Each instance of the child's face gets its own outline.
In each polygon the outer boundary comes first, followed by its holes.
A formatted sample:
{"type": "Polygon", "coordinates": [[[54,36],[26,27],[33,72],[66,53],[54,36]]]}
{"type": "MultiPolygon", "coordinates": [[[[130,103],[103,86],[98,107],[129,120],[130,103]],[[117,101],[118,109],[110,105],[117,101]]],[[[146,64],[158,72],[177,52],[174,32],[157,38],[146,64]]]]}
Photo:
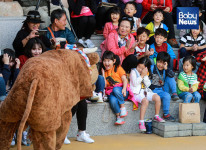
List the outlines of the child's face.
{"type": "Polygon", "coordinates": [[[202,15],[202,12],[200,10],[199,12],[199,17],[203,16],[202,15]]]}
{"type": "Polygon", "coordinates": [[[168,39],[166,38],[161,35],[157,35],[155,36],[154,34],[155,41],[157,45],[158,46],[160,46],[168,39]]]}
{"type": "Polygon", "coordinates": [[[135,6],[131,4],[127,4],[124,10],[125,14],[126,14],[131,17],[133,17],[136,12],[135,6]]]}
{"type": "Polygon", "coordinates": [[[137,36],[137,37],[139,44],[145,44],[148,39],[149,41],[149,37],[144,31],[143,33],[137,36]]]}
{"type": "Polygon", "coordinates": [[[163,14],[159,12],[156,12],[153,17],[154,21],[154,22],[158,23],[162,23],[161,22],[164,18],[163,19],[163,14]]]}
{"type": "Polygon", "coordinates": [[[120,14],[116,13],[111,13],[111,18],[112,22],[118,22],[119,18],[120,18],[120,14]]]}
{"type": "Polygon", "coordinates": [[[200,27],[199,25],[199,29],[191,29],[191,32],[193,37],[196,37],[200,34],[201,30],[200,32],[200,27]]]}
{"type": "Polygon", "coordinates": [[[122,36],[127,36],[131,31],[131,25],[129,21],[125,20],[121,22],[119,28],[119,34],[122,36]]]}
{"type": "Polygon", "coordinates": [[[42,52],[42,48],[40,44],[35,44],[31,50],[32,56],[34,57],[39,56],[42,52]]]}
{"type": "Polygon", "coordinates": [[[105,70],[109,70],[113,68],[114,64],[116,61],[117,60],[105,59],[103,60],[103,64],[105,68],[105,70]]]}
{"type": "Polygon", "coordinates": [[[9,62],[9,66],[10,68],[14,66],[15,64],[15,60],[14,59],[10,59],[9,62]]]}
{"type": "Polygon", "coordinates": [[[158,69],[159,71],[160,69],[160,71],[164,69],[164,66],[166,62],[161,61],[163,60],[158,60],[156,63],[156,65],[158,69]]]}
{"type": "Polygon", "coordinates": [[[136,68],[139,73],[141,74],[143,69],[145,69],[146,68],[144,64],[138,64],[137,68],[136,68]]]}
{"type": "Polygon", "coordinates": [[[185,61],[183,65],[183,69],[185,73],[191,73],[193,68],[192,64],[188,61],[190,60],[186,61],[185,61]]]}

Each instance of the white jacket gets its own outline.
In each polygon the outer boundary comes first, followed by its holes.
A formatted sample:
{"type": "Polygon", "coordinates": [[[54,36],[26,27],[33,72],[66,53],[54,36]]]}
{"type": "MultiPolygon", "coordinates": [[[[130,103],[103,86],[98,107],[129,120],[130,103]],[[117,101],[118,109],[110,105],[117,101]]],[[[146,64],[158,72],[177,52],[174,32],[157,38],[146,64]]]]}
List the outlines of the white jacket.
{"type": "Polygon", "coordinates": [[[151,84],[151,82],[148,76],[144,76],[144,78],[142,78],[136,68],[133,68],[130,73],[130,87],[133,93],[135,94],[139,94],[141,89],[141,84],[142,80],[144,84],[145,84],[147,92],[151,92],[151,89],[150,91],[149,87],[151,84]]]}

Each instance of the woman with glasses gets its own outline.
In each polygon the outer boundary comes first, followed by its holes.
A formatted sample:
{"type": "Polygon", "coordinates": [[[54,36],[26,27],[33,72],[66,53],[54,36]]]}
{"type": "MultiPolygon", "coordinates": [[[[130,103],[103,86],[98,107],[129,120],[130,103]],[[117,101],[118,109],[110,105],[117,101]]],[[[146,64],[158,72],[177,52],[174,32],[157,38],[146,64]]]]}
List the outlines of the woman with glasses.
{"type": "Polygon", "coordinates": [[[105,41],[100,45],[101,51],[102,49],[102,54],[107,50],[112,51],[114,54],[119,56],[121,64],[122,64],[123,60],[128,56],[132,54],[134,54],[134,49],[137,44],[134,37],[131,33],[131,31],[133,27],[134,22],[132,17],[123,17],[119,22],[118,29],[116,30],[112,30],[105,41]]]}
{"type": "Polygon", "coordinates": [[[43,35],[42,36],[38,35],[38,31],[40,26],[40,23],[44,23],[45,22],[41,20],[41,17],[38,11],[29,11],[26,19],[23,23],[23,25],[21,29],[17,34],[13,42],[13,46],[15,50],[16,56],[17,57],[21,56],[19,55],[24,55],[24,48],[27,43],[31,38],[38,37],[42,40],[46,47],[51,47],[51,43],[50,40],[43,35]]]}

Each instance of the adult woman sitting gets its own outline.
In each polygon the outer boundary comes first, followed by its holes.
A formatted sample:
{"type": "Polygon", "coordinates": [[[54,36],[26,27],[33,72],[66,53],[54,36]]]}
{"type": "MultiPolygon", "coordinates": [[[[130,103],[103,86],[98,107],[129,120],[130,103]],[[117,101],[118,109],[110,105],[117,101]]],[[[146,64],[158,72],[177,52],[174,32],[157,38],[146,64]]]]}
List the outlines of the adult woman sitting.
{"type": "Polygon", "coordinates": [[[163,23],[165,23],[169,29],[168,39],[168,43],[173,47],[178,47],[177,40],[176,42],[175,36],[174,25],[172,16],[170,12],[172,12],[172,0],[144,0],[142,3],[143,8],[142,17],[141,15],[142,22],[143,24],[147,24],[153,21],[153,11],[158,8],[163,9],[164,15],[164,19],[163,23]]]}
{"type": "Polygon", "coordinates": [[[136,42],[134,36],[130,33],[133,27],[134,22],[132,17],[124,17],[119,21],[119,25],[118,30],[115,30],[111,31],[106,40],[101,43],[100,47],[102,51],[102,55],[106,50],[112,51],[114,54],[119,56],[121,64],[122,64],[123,60],[128,56],[132,54],[134,54],[134,49],[137,43],[136,42]]]}
{"type": "Polygon", "coordinates": [[[38,37],[42,40],[46,47],[51,47],[51,43],[50,40],[43,35],[41,36],[38,35],[38,31],[40,26],[40,22],[41,23],[45,22],[41,20],[41,17],[38,11],[29,11],[26,19],[23,23],[24,23],[21,29],[17,34],[13,42],[13,46],[15,50],[16,57],[19,57],[20,55],[24,55],[24,48],[27,43],[31,38],[38,37]]]}

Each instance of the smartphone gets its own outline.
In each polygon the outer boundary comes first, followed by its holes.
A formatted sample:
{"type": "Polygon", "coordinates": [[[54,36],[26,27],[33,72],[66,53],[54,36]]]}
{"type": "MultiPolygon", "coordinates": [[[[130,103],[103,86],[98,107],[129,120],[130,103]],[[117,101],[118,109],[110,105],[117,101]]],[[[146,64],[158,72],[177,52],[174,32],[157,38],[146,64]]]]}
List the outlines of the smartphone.
{"type": "Polygon", "coordinates": [[[38,30],[38,32],[36,32],[36,35],[43,36],[41,35],[46,35],[47,30],[38,30]]]}

